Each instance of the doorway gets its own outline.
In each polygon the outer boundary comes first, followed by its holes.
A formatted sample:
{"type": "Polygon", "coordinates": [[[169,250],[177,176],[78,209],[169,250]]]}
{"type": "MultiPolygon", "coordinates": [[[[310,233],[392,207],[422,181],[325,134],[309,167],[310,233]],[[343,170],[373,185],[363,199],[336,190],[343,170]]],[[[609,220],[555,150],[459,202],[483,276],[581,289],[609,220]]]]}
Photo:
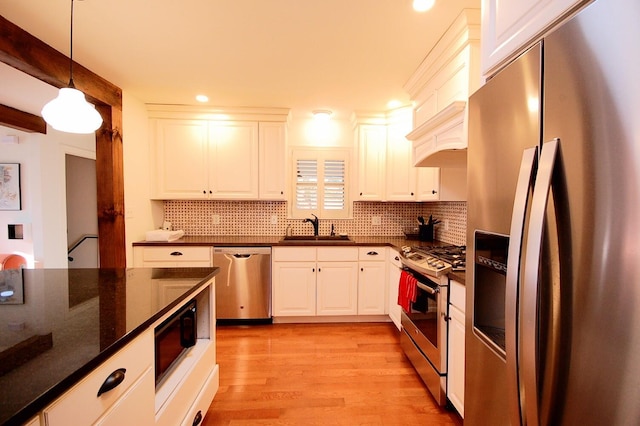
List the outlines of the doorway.
{"type": "Polygon", "coordinates": [[[99,259],[98,232],[96,160],[65,154],[66,189],[66,201],[68,264],[68,268],[98,268],[100,264],[99,259]]]}

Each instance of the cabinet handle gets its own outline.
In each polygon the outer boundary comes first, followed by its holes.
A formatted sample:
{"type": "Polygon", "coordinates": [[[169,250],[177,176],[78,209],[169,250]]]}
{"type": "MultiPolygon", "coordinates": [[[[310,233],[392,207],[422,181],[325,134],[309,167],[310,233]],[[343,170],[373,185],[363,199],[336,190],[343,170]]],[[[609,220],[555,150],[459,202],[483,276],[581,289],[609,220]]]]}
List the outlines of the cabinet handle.
{"type": "Polygon", "coordinates": [[[206,194],[206,190],[203,190],[203,194],[207,195],[206,194]]]}
{"type": "Polygon", "coordinates": [[[315,272],[315,268],[312,268],[312,272],[315,272]]]}
{"type": "Polygon", "coordinates": [[[106,379],[101,386],[97,394],[98,397],[107,392],[113,389],[123,382],[125,378],[126,369],[121,368],[112,372],[106,379]]]}
{"type": "Polygon", "coordinates": [[[200,424],[203,418],[201,411],[198,411],[195,416],[193,421],[192,426],[196,426],[200,424]]]}
{"type": "Polygon", "coordinates": [[[359,195],[362,196],[363,194],[361,191],[359,195]]]}
{"type": "Polygon", "coordinates": [[[432,190],[432,194],[436,194],[438,192],[436,190],[432,190]]]}
{"type": "Polygon", "coordinates": [[[376,256],[379,254],[375,251],[371,251],[366,253],[368,254],[366,255],[371,256],[376,256]]]}
{"type": "Polygon", "coordinates": [[[399,261],[400,261],[399,257],[397,256],[395,256],[394,260],[399,261]]]}
{"type": "Polygon", "coordinates": [[[360,271],[361,270],[362,273],[364,270],[365,269],[361,267],[360,271]]]}
{"type": "Polygon", "coordinates": [[[170,255],[173,256],[181,256],[184,254],[178,251],[173,251],[175,252],[171,252],[170,255]]]}

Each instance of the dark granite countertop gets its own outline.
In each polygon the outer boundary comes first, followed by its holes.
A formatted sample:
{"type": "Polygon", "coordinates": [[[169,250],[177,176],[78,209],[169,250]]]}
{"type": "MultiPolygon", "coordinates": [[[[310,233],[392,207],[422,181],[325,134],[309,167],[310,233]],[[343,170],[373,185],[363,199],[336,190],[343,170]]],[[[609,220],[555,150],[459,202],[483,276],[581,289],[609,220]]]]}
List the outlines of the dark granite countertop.
{"type": "MultiPolygon", "coordinates": [[[[299,246],[303,245],[298,242],[294,244],[282,242],[282,236],[223,236],[207,235],[205,236],[185,236],[176,241],[168,242],[156,242],[142,241],[134,242],[132,246],[173,246],[177,245],[196,246],[270,246],[289,246],[294,245],[299,246]]],[[[356,246],[389,246],[394,248],[400,250],[402,246],[441,246],[450,244],[438,241],[426,242],[413,239],[409,239],[403,236],[349,236],[356,246]]],[[[450,277],[465,285],[465,271],[457,271],[450,273],[450,277]]],[[[310,243],[307,245],[317,245],[317,243],[310,243]]],[[[339,246],[346,246],[342,242],[339,246]]]]}
{"type": "Polygon", "coordinates": [[[41,410],[168,312],[195,292],[219,271],[215,268],[71,269],[29,269],[0,271],[0,287],[12,286],[15,294],[9,298],[0,297],[0,400],[0,424],[21,424],[41,410]],[[185,293],[175,299],[162,301],[157,295],[159,279],[179,279],[181,283],[193,285],[185,293]]]}

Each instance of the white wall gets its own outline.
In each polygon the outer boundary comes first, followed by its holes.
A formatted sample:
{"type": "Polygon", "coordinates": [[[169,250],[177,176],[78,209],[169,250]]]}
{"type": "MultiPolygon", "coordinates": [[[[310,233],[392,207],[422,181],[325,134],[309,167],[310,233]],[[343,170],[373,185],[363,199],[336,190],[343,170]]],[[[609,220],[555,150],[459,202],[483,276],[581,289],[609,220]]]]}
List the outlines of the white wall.
{"type": "Polygon", "coordinates": [[[163,220],[163,206],[161,201],[150,201],[150,195],[151,191],[149,149],[148,122],[148,116],[145,104],[123,91],[123,141],[125,206],[126,258],[128,267],[133,267],[133,257],[132,242],[145,240],[145,232],[159,227],[163,220]]]}

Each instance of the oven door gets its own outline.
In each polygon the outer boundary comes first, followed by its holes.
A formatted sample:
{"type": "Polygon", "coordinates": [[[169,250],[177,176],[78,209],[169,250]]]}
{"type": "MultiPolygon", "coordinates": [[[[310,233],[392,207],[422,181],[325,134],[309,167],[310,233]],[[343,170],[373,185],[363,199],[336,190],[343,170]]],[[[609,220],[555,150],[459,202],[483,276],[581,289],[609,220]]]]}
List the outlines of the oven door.
{"type": "Polygon", "coordinates": [[[441,374],[446,374],[447,328],[447,300],[448,286],[442,286],[428,278],[417,273],[412,273],[418,281],[416,301],[411,303],[410,312],[404,312],[402,324],[407,333],[426,356],[437,371],[441,374]]]}

